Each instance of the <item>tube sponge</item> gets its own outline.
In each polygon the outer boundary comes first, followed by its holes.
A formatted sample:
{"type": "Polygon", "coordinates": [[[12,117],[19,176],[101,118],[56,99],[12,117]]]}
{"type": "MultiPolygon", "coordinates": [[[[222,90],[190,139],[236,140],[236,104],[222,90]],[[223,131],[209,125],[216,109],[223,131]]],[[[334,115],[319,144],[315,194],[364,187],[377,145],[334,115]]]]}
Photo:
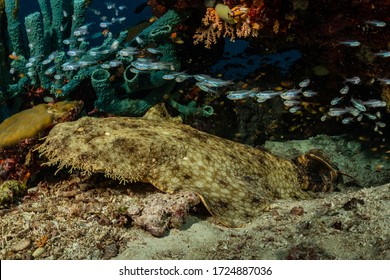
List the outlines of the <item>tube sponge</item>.
{"type": "Polygon", "coordinates": [[[36,12],[29,15],[25,18],[25,25],[27,33],[28,40],[30,44],[30,49],[31,57],[43,57],[49,50],[45,51],[45,47],[49,48],[49,46],[45,45],[44,38],[43,26],[42,21],[42,17],[40,13],[36,12]]]}
{"type": "Polygon", "coordinates": [[[25,55],[25,49],[23,45],[22,34],[22,30],[20,22],[18,18],[14,16],[14,11],[17,7],[15,6],[17,5],[16,1],[12,0],[5,0],[5,10],[7,17],[7,25],[8,33],[10,37],[10,41],[12,46],[12,50],[18,55],[25,55]]]}
{"type": "MultiPolygon", "coordinates": [[[[116,96],[114,88],[111,85],[109,80],[110,76],[109,72],[103,69],[96,69],[91,76],[92,85],[94,88],[98,99],[95,102],[95,107],[101,111],[111,113],[122,116],[143,116],[146,112],[149,109],[154,105],[163,101],[164,95],[169,94],[175,83],[173,82],[167,82],[162,86],[157,88],[151,89],[143,99],[135,99],[129,98],[125,99],[121,99],[116,96]]],[[[128,82],[136,87],[139,81],[137,73],[132,80],[129,78],[128,82]]]]}

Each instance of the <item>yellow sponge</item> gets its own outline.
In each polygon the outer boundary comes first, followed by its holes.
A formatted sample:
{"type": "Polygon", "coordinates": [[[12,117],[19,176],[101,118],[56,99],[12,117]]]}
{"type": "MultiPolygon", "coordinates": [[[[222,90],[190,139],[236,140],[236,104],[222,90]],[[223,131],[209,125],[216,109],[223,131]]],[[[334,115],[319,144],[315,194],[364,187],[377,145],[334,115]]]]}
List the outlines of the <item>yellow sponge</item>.
{"type": "Polygon", "coordinates": [[[25,110],[13,115],[5,120],[0,125],[0,149],[2,149],[16,144],[22,140],[35,137],[40,132],[52,125],[55,119],[62,118],[66,113],[75,108],[79,103],[75,101],[64,101],[62,102],[58,102],[53,105],[44,104],[40,104],[29,109],[25,110]]]}

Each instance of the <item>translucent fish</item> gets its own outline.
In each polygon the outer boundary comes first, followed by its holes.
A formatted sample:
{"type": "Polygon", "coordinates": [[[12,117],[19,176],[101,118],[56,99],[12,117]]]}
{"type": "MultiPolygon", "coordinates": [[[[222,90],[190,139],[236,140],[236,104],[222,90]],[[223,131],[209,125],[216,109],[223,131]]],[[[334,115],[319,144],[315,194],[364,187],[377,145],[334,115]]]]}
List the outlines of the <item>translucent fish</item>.
{"type": "Polygon", "coordinates": [[[36,62],[29,62],[24,66],[27,68],[33,67],[35,63],[36,62]]]}
{"type": "Polygon", "coordinates": [[[381,100],[373,99],[372,99],[365,101],[361,101],[362,104],[366,106],[374,108],[381,107],[386,107],[386,102],[381,100]]]}
{"type": "Polygon", "coordinates": [[[101,55],[103,53],[101,51],[95,50],[90,50],[88,53],[90,54],[88,55],[95,56],[93,57],[101,55]]]}
{"type": "Polygon", "coordinates": [[[82,68],[85,67],[91,66],[96,64],[99,62],[92,60],[78,60],[78,63],[82,68]]]}
{"type": "Polygon", "coordinates": [[[197,82],[196,85],[203,91],[210,93],[216,94],[217,92],[217,91],[212,89],[208,87],[204,84],[201,82],[197,82]]]}
{"type": "Polygon", "coordinates": [[[109,65],[114,68],[115,67],[117,67],[123,64],[121,61],[117,60],[113,60],[109,62],[109,65]]]}
{"type": "Polygon", "coordinates": [[[194,78],[198,81],[201,82],[208,79],[211,79],[211,77],[207,75],[203,74],[197,74],[193,76],[195,77],[194,78]]]}
{"type": "Polygon", "coordinates": [[[111,25],[113,24],[110,22],[104,21],[102,22],[98,25],[102,28],[106,28],[110,26],[111,25]]]}
{"type": "Polygon", "coordinates": [[[382,128],[386,127],[386,124],[382,122],[378,122],[374,123],[379,127],[382,128]]]}
{"type": "Polygon", "coordinates": [[[161,77],[165,80],[174,80],[176,78],[178,74],[176,73],[172,73],[170,74],[166,74],[161,77]]]}
{"type": "Polygon", "coordinates": [[[305,79],[299,83],[299,87],[303,88],[308,86],[310,83],[310,79],[305,79]]]}
{"type": "Polygon", "coordinates": [[[77,56],[79,56],[85,53],[85,51],[80,49],[70,49],[67,53],[68,55],[72,57],[77,56]]]}
{"type": "Polygon", "coordinates": [[[356,85],[360,83],[361,81],[361,79],[357,76],[355,76],[351,78],[346,78],[345,81],[346,82],[356,85]]]}
{"type": "Polygon", "coordinates": [[[63,74],[57,74],[55,75],[54,76],[55,81],[56,80],[59,80],[65,77],[64,76],[63,74]]]}
{"type": "Polygon", "coordinates": [[[390,51],[381,51],[373,54],[376,56],[385,58],[390,57],[390,51]]]}
{"type": "Polygon", "coordinates": [[[351,102],[354,107],[360,111],[365,112],[367,110],[362,101],[357,99],[351,98],[351,102]]]}
{"type": "Polygon", "coordinates": [[[118,54],[124,57],[129,57],[127,56],[135,55],[139,53],[139,49],[132,47],[127,47],[123,49],[119,51],[118,50],[118,54]]]}
{"type": "Polygon", "coordinates": [[[342,121],[343,124],[349,124],[353,122],[355,120],[351,117],[345,117],[347,118],[343,118],[342,121]]]}
{"type": "Polygon", "coordinates": [[[362,44],[358,41],[354,40],[348,40],[346,41],[340,41],[339,44],[351,47],[357,47],[361,45],[362,44]]]}
{"type": "Polygon", "coordinates": [[[145,43],[143,39],[142,39],[138,36],[136,36],[135,39],[138,44],[143,45],[145,43]]]}
{"type": "Polygon", "coordinates": [[[286,100],[283,102],[285,106],[290,107],[296,106],[300,104],[301,102],[298,100],[286,100]]]}
{"type": "Polygon", "coordinates": [[[96,15],[101,15],[101,11],[94,9],[88,8],[88,10],[89,10],[95,14],[96,15]]]}
{"type": "Polygon", "coordinates": [[[264,99],[262,98],[268,99],[273,98],[279,95],[279,92],[271,90],[265,90],[267,91],[262,91],[257,93],[256,96],[258,98],[264,99]]]}
{"type": "Polygon", "coordinates": [[[146,71],[146,70],[150,70],[150,66],[151,66],[149,62],[144,62],[137,60],[131,62],[131,66],[139,70],[146,71]]]}
{"type": "Polygon", "coordinates": [[[149,53],[156,54],[162,54],[162,53],[159,49],[153,48],[147,48],[147,50],[149,53]]]}
{"type": "Polygon", "coordinates": [[[57,55],[58,55],[58,51],[55,51],[51,53],[48,57],[48,59],[53,60],[54,60],[57,55]]]}
{"type": "Polygon", "coordinates": [[[296,113],[301,110],[301,106],[294,106],[290,108],[289,111],[291,113],[296,113]]]}
{"type": "Polygon", "coordinates": [[[341,88],[339,92],[344,95],[346,95],[349,91],[349,87],[350,86],[346,85],[342,88],[341,88]]]}
{"type": "Polygon", "coordinates": [[[42,65],[46,65],[50,63],[51,63],[52,60],[48,58],[49,59],[46,59],[42,61],[42,65]]]}
{"type": "Polygon", "coordinates": [[[107,63],[104,63],[100,64],[100,67],[104,69],[110,69],[111,68],[110,64],[106,62],[107,63]]]}
{"type": "Polygon", "coordinates": [[[67,38],[69,39],[64,39],[63,42],[66,46],[67,45],[74,44],[76,41],[76,39],[72,38],[67,38]]]}
{"type": "Polygon", "coordinates": [[[74,30],[73,35],[77,37],[82,36],[84,36],[88,34],[88,27],[94,23],[89,23],[87,24],[86,24],[82,26],[81,26],[74,30]]]}
{"type": "Polygon", "coordinates": [[[37,56],[30,57],[28,60],[28,62],[35,63],[42,57],[41,55],[37,55],[37,56]]]}
{"type": "Polygon", "coordinates": [[[346,107],[345,110],[346,108],[347,112],[355,117],[359,116],[360,115],[362,111],[358,109],[355,107],[346,107]]]}
{"type": "Polygon", "coordinates": [[[126,19],[126,17],[121,17],[117,18],[113,17],[111,20],[112,23],[116,23],[117,22],[121,23],[125,21],[126,19]]]}
{"type": "Polygon", "coordinates": [[[64,9],[63,11],[63,15],[65,18],[69,15],[68,14],[64,9]]]}
{"type": "Polygon", "coordinates": [[[363,114],[369,119],[372,120],[376,120],[379,118],[377,116],[372,114],[366,113],[363,114]]]}
{"type": "Polygon", "coordinates": [[[333,107],[331,108],[330,108],[327,114],[330,116],[335,117],[340,116],[349,112],[348,111],[346,108],[339,108],[333,107]]]}
{"type": "Polygon", "coordinates": [[[110,48],[106,49],[100,50],[100,53],[104,55],[105,54],[109,54],[113,52],[114,51],[110,48]]]}
{"type": "Polygon", "coordinates": [[[377,78],[377,80],[387,85],[390,85],[390,79],[388,78],[377,78]]]}
{"type": "Polygon", "coordinates": [[[256,91],[252,89],[250,90],[246,90],[228,91],[226,97],[231,100],[237,100],[246,98],[251,97],[251,95],[256,91]]]}
{"type": "Polygon", "coordinates": [[[44,74],[49,76],[54,74],[56,70],[56,66],[55,65],[47,69],[44,73],[44,74]]]}
{"type": "Polygon", "coordinates": [[[119,41],[118,40],[114,40],[110,47],[111,51],[112,49],[113,51],[118,49],[119,45],[119,41]]]}
{"type": "Polygon", "coordinates": [[[180,74],[176,76],[175,81],[180,83],[181,82],[182,82],[192,77],[192,75],[187,74],[183,73],[185,74],[180,74]]]}
{"type": "Polygon", "coordinates": [[[32,77],[36,75],[37,74],[36,71],[29,71],[28,73],[27,71],[27,76],[32,77]]]}
{"type": "Polygon", "coordinates": [[[120,10],[128,9],[127,8],[127,6],[122,5],[117,8],[120,10]]]}
{"type": "Polygon", "coordinates": [[[340,103],[343,99],[343,97],[337,97],[333,99],[330,103],[333,107],[334,106],[340,104],[340,103]]]}
{"type": "Polygon", "coordinates": [[[62,65],[62,69],[65,71],[71,71],[76,70],[80,68],[80,66],[77,61],[69,61],[71,62],[67,62],[63,64],[62,65]]]}
{"type": "Polygon", "coordinates": [[[134,73],[135,74],[145,74],[149,73],[149,71],[145,71],[134,68],[130,68],[130,72],[134,73]]]}
{"type": "Polygon", "coordinates": [[[386,22],[381,21],[377,20],[367,20],[366,23],[375,27],[385,27],[387,25],[386,22]]]}
{"type": "Polygon", "coordinates": [[[302,90],[303,89],[291,89],[281,93],[280,96],[282,98],[286,100],[288,100],[297,99],[302,90]]]}
{"type": "Polygon", "coordinates": [[[105,2],[106,6],[106,7],[108,10],[115,9],[116,5],[115,3],[111,2],[105,2]]]}
{"type": "Polygon", "coordinates": [[[231,84],[233,82],[220,79],[216,79],[216,78],[209,77],[209,78],[203,80],[202,82],[206,84],[207,86],[214,87],[222,87],[227,86],[231,84]]]}
{"type": "Polygon", "coordinates": [[[307,90],[303,92],[302,91],[302,95],[309,98],[312,97],[316,96],[317,94],[317,92],[311,90],[307,90]]]}

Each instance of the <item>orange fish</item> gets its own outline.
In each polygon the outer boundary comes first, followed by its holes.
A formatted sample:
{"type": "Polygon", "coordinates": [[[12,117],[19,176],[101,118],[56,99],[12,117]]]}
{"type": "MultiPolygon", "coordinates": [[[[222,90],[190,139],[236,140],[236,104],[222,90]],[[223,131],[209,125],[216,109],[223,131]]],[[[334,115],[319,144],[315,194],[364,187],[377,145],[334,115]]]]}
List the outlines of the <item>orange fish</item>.
{"type": "Polygon", "coordinates": [[[21,57],[19,55],[18,57],[14,51],[13,53],[9,55],[9,58],[13,60],[17,60],[21,57]]]}
{"type": "Polygon", "coordinates": [[[102,31],[102,35],[105,37],[108,35],[109,31],[109,29],[105,29],[102,31]]]}
{"type": "Polygon", "coordinates": [[[179,36],[178,38],[178,34],[175,32],[173,32],[170,36],[170,38],[174,43],[179,44],[183,44],[184,42],[179,36]]]}

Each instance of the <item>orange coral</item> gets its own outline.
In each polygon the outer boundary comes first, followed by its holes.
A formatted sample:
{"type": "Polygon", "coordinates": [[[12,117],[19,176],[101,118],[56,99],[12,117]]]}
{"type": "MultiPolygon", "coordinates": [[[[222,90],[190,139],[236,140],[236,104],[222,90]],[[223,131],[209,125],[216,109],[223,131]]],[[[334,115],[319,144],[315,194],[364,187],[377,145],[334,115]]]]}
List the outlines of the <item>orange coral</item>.
{"type": "Polygon", "coordinates": [[[202,20],[202,26],[196,30],[194,37],[194,45],[204,41],[206,48],[211,48],[211,45],[216,43],[220,37],[229,37],[231,41],[234,41],[236,37],[244,38],[249,37],[257,37],[259,33],[258,31],[263,28],[263,23],[261,21],[263,17],[265,6],[262,0],[253,2],[259,2],[258,5],[249,8],[244,5],[237,5],[231,9],[226,5],[220,4],[215,7],[217,8],[208,8],[205,15],[202,20]],[[223,12],[217,10],[222,6],[223,12]]]}

